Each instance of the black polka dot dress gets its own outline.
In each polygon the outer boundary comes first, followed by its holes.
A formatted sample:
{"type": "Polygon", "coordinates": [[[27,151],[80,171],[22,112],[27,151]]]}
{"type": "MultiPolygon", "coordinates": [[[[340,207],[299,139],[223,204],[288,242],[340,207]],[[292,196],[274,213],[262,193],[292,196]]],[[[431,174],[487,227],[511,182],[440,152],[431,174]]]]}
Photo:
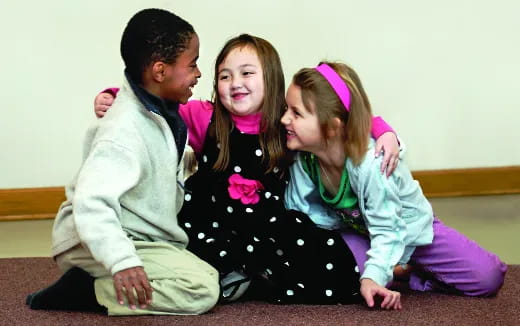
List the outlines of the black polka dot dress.
{"type": "Polygon", "coordinates": [[[248,297],[267,300],[274,303],[298,303],[321,304],[352,303],[361,301],[359,293],[359,274],[352,254],[338,232],[318,228],[305,214],[284,209],[283,198],[286,182],[280,169],[265,174],[266,166],[262,161],[264,154],[260,147],[258,135],[246,134],[234,128],[230,136],[230,163],[225,171],[215,172],[212,168],[218,154],[218,145],[213,138],[207,137],[202,155],[198,158],[199,164],[198,171],[186,181],[185,201],[179,216],[179,222],[190,238],[188,249],[217,269],[222,277],[233,271],[240,270],[252,280],[248,297]]]}

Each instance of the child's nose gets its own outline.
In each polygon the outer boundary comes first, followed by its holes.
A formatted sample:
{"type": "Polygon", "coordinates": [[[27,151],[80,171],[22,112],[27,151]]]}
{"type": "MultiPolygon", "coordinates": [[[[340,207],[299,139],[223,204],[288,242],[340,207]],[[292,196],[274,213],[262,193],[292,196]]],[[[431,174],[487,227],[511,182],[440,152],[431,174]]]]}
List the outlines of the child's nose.
{"type": "Polygon", "coordinates": [[[232,79],[231,86],[234,90],[235,89],[241,88],[243,85],[242,80],[241,82],[241,78],[235,77],[232,79]]]}
{"type": "Polygon", "coordinates": [[[290,120],[288,116],[288,112],[287,111],[282,115],[281,119],[281,123],[285,125],[288,124],[289,124],[290,120]]]}

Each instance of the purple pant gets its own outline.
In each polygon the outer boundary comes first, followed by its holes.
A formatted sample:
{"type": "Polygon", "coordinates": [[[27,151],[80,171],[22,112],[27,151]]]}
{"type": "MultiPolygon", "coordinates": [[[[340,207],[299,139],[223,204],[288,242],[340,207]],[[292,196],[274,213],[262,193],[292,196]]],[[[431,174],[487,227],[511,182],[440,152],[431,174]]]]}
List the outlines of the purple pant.
{"type": "MultiPolygon", "coordinates": [[[[497,256],[485,250],[476,243],[455,230],[443,224],[439,219],[435,218],[433,224],[434,238],[432,244],[424,246],[417,247],[409,263],[420,268],[421,272],[412,272],[410,278],[409,285],[411,289],[421,291],[455,291],[468,296],[490,296],[496,294],[504,282],[504,277],[508,266],[501,261],[497,256]]],[[[356,260],[360,272],[362,275],[367,257],[366,253],[370,246],[369,238],[351,231],[342,232],[343,238],[351,250],[356,260]]]]}

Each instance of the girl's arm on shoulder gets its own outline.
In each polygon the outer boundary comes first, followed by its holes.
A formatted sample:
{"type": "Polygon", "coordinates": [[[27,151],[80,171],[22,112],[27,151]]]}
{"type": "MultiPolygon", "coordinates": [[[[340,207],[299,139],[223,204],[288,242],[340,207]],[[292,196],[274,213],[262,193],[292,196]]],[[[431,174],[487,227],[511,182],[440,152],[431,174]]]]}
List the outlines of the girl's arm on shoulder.
{"type": "MultiPolygon", "coordinates": [[[[192,100],[187,103],[179,106],[179,112],[187,126],[189,134],[189,143],[197,155],[202,151],[207,131],[213,112],[213,104],[208,101],[192,100]]],[[[112,105],[120,89],[118,88],[106,88],[95,97],[94,104],[94,110],[97,117],[101,119],[112,105]]]]}
{"type": "Polygon", "coordinates": [[[397,166],[399,158],[399,142],[394,131],[380,116],[372,117],[372,123],[371,136],[377,141],[376,145],[375,156],[378,157],[382,150],[384,154],[383,160],[380,167],[381,173],[386,172],[387,177],[391,175],[397,166]]]}
{"type": "Polygon", "coordinates": [[[119,90],[119,88],[107,88],[101,92],[95,97],[94,104],[94,109],[95,113],[98,118],[102,118],[105,114],[106,112],[111,106],[119,90]]]}
{"type": "Polygon", "coordinates": [[[188,129],[189,137],[189,143],[195,152],[197,156],[202,152],[209,124],[210,124],[213,113],[214,105],[210,101],[192,100],[185,104],[181,104],[179,107],[179,112],[188,129]]]}

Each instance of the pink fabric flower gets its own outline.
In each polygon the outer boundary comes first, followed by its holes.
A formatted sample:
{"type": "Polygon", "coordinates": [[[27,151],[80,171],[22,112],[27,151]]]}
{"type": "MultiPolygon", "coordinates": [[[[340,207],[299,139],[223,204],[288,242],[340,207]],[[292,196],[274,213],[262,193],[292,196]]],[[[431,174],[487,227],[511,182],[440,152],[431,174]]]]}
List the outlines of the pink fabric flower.
{"type": "Polygon", "coordinates": [[[260,198],[259,193],[258,195],[259,190],[263,190],[264,188],[261,182],[256,180],[246,179],[240,175],[235,173],[229,177],[228,182],[229,182],[228,193],[232,199],[240,199],[243,205],[251,204],[255,204],[259,202],[260,198]]]}

